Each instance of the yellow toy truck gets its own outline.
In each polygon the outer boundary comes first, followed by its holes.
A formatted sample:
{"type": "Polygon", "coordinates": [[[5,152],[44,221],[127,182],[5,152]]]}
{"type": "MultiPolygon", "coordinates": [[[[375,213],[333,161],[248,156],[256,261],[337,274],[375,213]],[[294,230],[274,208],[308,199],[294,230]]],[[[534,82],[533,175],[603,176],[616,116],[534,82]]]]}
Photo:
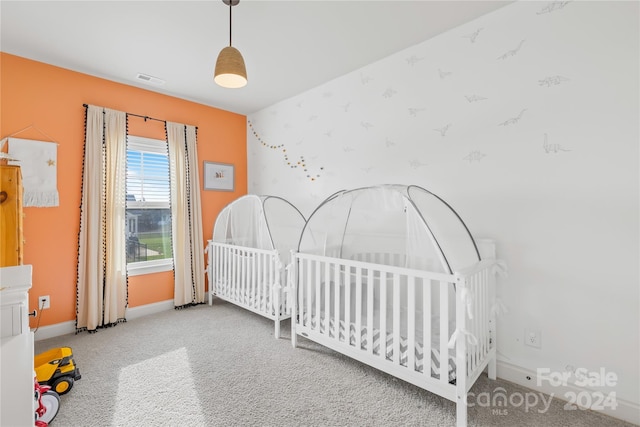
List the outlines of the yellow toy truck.
{"type": "Polygon", "coordinates": [[[81,374],[74,361],[72,350],[70,347],[60,347],[52,349],[40,354],[36,355],[34,359],[34,366],[38,383],[50,386],[52,390],[61,395],[65,394],[71,390],[75,381],[81,379],[81,374]]]}

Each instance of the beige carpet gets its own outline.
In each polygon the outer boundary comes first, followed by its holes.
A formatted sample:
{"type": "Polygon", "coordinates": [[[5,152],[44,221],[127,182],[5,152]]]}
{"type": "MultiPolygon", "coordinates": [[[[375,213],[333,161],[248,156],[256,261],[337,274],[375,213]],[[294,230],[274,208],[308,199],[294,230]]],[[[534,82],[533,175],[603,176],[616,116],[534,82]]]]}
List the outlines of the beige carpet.
{"type": "MultiPolygon", "coordinates": [[[[273,323],[259,316],[216,299],[213,307],[205,305],[177,311],[171,310],[137,319],[91,334],[68,335],[35,342],[35,354],[54,347],[71,346],[82,377],[70,392],[61,398],[61,408],[52,426],[308,426],[455,426],[455,405],[449,401],[301,338],[297,349],[291,347],[289,322],[284,322],[281,340],[273,339],[273,323]]],[[[497,408],[479,403],[469,409],[469,426],[632,426],[592,411],[564,411],[562,401],[552,400],[547,408],[541,396],[538,405],[527,409],[525,405],[497,408]]],[[[491,381],[483,375],[471,390],[476,396],[482,393],[493,395],[498,387],[504,388],[508,396],[535,392],[501,380],[491,381]]]]}

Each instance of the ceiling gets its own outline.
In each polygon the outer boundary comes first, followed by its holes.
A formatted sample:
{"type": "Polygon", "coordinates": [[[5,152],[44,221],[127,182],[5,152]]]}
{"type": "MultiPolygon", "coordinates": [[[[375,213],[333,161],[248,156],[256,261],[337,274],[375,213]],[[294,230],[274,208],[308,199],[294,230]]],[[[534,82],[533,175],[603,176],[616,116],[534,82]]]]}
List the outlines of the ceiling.
{"type": "Polygon", "coordinates": [[[212,81],[217,54],[229,42],[229,8],[221,0],[181,1],[1,1],[0,5],[0,49],[5,52],[95,76],[246,115],[260,110],[479,17],[509,3],[505,1],[378,1],[301,1],[243,0],[233,8],[233,46],[241,51],[246,62],[249,84],[241,89],[220,88],[212,81]],[[164,85],[154,86],[137,79],[138,72],[165,80],[164,85]]]}

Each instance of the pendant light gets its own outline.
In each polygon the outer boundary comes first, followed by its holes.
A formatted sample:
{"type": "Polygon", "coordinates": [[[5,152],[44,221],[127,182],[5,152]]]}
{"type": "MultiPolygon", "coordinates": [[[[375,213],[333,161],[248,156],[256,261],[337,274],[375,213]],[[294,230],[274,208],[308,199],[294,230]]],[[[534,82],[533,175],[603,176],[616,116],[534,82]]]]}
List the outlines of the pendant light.
{"type": "Polygon", "coordinates": [[[231,45],[231,32],[232,26],[231,13],[232,7],[238,4],[240,0],[221,0],[227,5],[229,5],[229,45],[221,50],[217,58],[214,75],[214,81],[219,85],[226,88],[239,88],[247,85],[247,75],[244,60],[240,52],[231,45]]]}

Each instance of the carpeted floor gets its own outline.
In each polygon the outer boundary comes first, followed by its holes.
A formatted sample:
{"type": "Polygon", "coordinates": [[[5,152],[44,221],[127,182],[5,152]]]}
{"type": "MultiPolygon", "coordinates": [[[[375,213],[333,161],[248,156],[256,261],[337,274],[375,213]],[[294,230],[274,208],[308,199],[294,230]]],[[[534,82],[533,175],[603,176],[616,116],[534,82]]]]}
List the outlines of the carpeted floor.
{"type": "MultiPolygon", "coordinates": [[[[171,310],[137,319],[91,334],[68,335],[35,342],[35,353],[62,346],[72,347],[75,360],[82,376],[69,393],[61,397],[61,406],[53,426],[300,426],[455,426],[455,404],[449,401],[301,338],[297,349],[291,348],[289,321],[283,324],[281,340],[273,339],[273,323],[259,316],[216,299],[213,307],[205,305],[177,311],[171,310]]],[[[504,389],[507,396],[519,395],[537,405],[491,407],[485,399],[475,399],[476,404],[469,408],[469,426],[597,426],[628,427],[632,425],[591,411],[564,411],[564,403],[502,380],[490,381],[483,375],[470,391],[476,395],[492,396],[504,389]]]]}

